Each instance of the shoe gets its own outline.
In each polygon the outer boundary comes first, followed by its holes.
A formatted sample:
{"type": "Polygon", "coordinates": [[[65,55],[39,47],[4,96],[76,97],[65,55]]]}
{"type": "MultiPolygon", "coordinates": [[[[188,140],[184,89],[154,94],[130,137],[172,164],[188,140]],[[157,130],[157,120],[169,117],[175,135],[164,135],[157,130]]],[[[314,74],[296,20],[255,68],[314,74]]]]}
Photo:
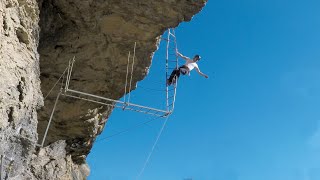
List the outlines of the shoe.
{"type": "Polygon", "coordinates": [[[171,81],[170,83],[169,79],[166,80],[166,85],[169,86],[171,85],[171,81]]]}

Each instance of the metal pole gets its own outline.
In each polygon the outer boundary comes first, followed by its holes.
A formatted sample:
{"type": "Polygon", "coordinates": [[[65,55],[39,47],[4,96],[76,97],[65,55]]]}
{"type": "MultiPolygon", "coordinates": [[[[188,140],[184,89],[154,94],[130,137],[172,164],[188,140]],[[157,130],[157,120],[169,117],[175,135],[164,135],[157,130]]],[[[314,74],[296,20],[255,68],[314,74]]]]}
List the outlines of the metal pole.
{"type": "Polygon", "coordinates": [[[75,63],[75,55],[70,63],[70,60],[69,62],[68,71],[66,84],[65,91],[68,90],[68,89],[70,82],[72,72],[74,61],[75,63]]]}
{"type": "MultiPolygon", "coordinates": [[[[71,92],[79,94],[88,96],[93,97],[99,99],[101,99],[117,103],[121,104],[125,103],[123,101],[115,100],[99,96],[87,93],[85,93],[83,92],[70,89],[69,88],[68,92],[71,92]]],[[[140,108],[149,109],[156,111],[167,113],[166,112],[165,110],[162,110],[154,108],[149,107],[136,104],[130,103],[126,103],[129,105],[127,106],[132,106],[140,108]]],[[[71,95],[67,95],[65,96],[69,96],[71,95]]]]}
{"type": "MultiPolygon", "coordinates": [[[[170,29],[168,29],[167,43],[166,50],[166,82],[168,79],[168,75],[169,77],[168,73],[169,53],[170,36],[170,29]]],[[[168,113],[169,109],[169,104],[168,100],[169,94],[168,96],[169,90],[168,92],[169,87],[167,83],[166,84],[166,110],[168,113]]]]}
{"type": "Polygon", "coordinates": [[[55,109],[59,98],[61,94],[61,92],[59,92],[56,98],[54,106],[52,111],[51,114],[47,127],[43,138],[42,140],[41,147],[43,147],[47,134],[52,120],[55,109]]]}
{"type": "Polygon", "coordinates": [[[118,103],[124,103],[121,101],[112,99],[99,96],[83,92],[75,90],[70,89],[69,88],[67,92],[71,92],[74,93],[88,96],[93,97],[98,99],[102,99],[104,100],[113,102],[118,103]]]}
{"type": "Polygon", "coordinates": [[[131,73],[130,84],[128,94],[129,92],[128,98],[128,102],[127,100],[128,104],[130,102],[130,98],[131,92],[130,94],[132,83],[133,70],[135,59],[136,44],[136,43],[135,41],[134,48],[133,60],[132,64],[131,73]]]}
{"type": "Polygon", "coordinates": [[[71,62],[69,59],[68,65],[68,69],[66,79],[65,92],[67,91],[68,87],[69,80],[68,82],[69,79],[68,79],[70,71],[70,68],[71,62]]]}
{"type": "Polygon", "coordinates": [[[68,83],[68,88],[70,83],[72,73],[73,67],[75,60],[75,56],[74,56],[72,61],[70,71],[68,83]]]}
{"type": "MultiPolygon", "coordinates": [[[[129,68],[130,58],[130,52],[129,50],[128,56],[127,69],[126,74],[125,89],[124,98],[124,102],[126,102],[126,96],[127,90],[126,92],[127,88],[127,85],[128,81],[127,83],[128,79],[129,68]]],[[[125,109],[125,105],[124,108],[122,109],[125,109]]]]}
{"type": "MultiPolygon", "coordinates": [[[[174,85],[174,93],[173,97],[174,96],[171,110],[168,111],[173,112],[174,108],[174,106],[176,98],[176,93],[179,79],[177,77],[176,79],[176,83],[174,85]]],[[[178,61],[177,48],[176,37],[174,29],[171,31],[173,31],[174,43],[176,53],[175,55],[176,57],[175,56],[176,60],[176,68],[178,68],[178,61]]]]}

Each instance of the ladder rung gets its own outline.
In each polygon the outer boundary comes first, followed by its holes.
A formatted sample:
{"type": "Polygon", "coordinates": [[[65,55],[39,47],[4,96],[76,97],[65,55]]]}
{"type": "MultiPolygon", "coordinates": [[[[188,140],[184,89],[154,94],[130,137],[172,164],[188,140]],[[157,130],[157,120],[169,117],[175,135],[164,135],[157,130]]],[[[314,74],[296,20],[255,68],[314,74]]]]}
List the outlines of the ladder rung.
{"type": "Polygon", "coordinates": [[[160,38],[163,40],[171,42],[174,42],[174,40],[165,38],[160,38]]]}
{"type": "Polygon", "coordinates": [[[168,99],[172,99],[176,96],[170,96],[172,97],[168,97],[168,99]]]}
{"type": "Polygon", "coordinates": [[[174,103],[173,103],[172,103],[167,106],[169,107],[174,105],[174,103]]]}
{"type": "Polygon", "coordinates": [[[170,32],[168,33],[174,37],[176,36],[170,32]]]}
{"type": "Polygon", "coordinates": [[[157,111],[152,115],[158,115],[159,113],[159,111],[157,111]]]}

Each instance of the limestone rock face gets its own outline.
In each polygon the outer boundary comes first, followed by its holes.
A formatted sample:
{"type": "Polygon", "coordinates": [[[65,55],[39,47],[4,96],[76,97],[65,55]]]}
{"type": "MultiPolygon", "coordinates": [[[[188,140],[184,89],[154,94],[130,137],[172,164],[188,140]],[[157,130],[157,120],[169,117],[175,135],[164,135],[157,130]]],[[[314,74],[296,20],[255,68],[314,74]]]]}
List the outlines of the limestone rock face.
{"type": "Polygon", "coordinates": [[[34,0],[0,0],[0,148],[1,162],[3,169],[0,173],[3,179],[7,177],[13,179],[23,179],[30,178],[28,167],[30,163],[31,156],[35,149],[35,143],[37,140],[37,108],[43,104],[42,98],[42,94],[40,90],[39,67],[39,55],[37,51],[39,36],[39,25],[38,27],[39,16],[38,3],[34,0]]]}
{"type": "Polygon", "coordinates": [[[68,155],[66,151],[66,145],[65,141],[60,141],[55,142],[44,148],[39,150],[37,154],[32,156],[31,163],[31,169],[33,174],[36,179],[47,180],[57,179],[61,180],[80,179],[86,179],[90,172],[89,168],[86,164],[78,165],[74,164],[71,158],[71,155],[68,155]]]}
{"type": "Polygon", "coordinates": [[[156,1],[134,0],[88,0],[84,1],[70,0],[0,0],[0,144],[0,153],[4,167],[1,177],[7,176],[12,179],[86,179],[90,171],[86,164],[85,159],[91,148],[97,135],[101,133],[113,109],[108,106],[104,106],[63,96],[59,98],[50,128],[43,148],[36,147],[36,143],[41,143],[56,98],[61,86],[60,82],[56,83],[66,69],[69,60],[75,57],[75,63],[69,88],[118,100],[123,96],[127,64],[128,52],[133,50],[134,43],[137,43],[135,64],[133,74],[133,85],[144,78],[148,73],[154,51],[157,49],[161,34],[168,28],[177,26],[181,22],[191,20],[192,16],[199,12],[205,4],[207,0],[160,0],[156,1]]]}

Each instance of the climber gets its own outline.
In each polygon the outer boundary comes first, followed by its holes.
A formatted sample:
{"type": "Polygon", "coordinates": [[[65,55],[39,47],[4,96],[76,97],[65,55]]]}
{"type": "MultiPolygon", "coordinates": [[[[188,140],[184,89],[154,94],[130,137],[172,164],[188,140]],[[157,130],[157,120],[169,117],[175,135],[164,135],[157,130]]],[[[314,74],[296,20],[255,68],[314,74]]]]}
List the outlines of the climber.
{"type": "Polygon", "coordinates": [[[208,78],[208,76],[200,71],[199,66],[198,68],[197,62],[202,58],[198,55],[195,55],[193,59],[190,58],[183,55],[177,51],[176,54],[186,61],[186,63],[178,68],[172,71],[172,72],[170,76],[168,80],[167,78],[167,84],[168,86],[172,84],[172,83],[175,84],[180,75],[181,74],[186,75],[186,74],[190,75],[190,71],[194,69],[195,68],[200,75],[206,78],[208,78]]]}

